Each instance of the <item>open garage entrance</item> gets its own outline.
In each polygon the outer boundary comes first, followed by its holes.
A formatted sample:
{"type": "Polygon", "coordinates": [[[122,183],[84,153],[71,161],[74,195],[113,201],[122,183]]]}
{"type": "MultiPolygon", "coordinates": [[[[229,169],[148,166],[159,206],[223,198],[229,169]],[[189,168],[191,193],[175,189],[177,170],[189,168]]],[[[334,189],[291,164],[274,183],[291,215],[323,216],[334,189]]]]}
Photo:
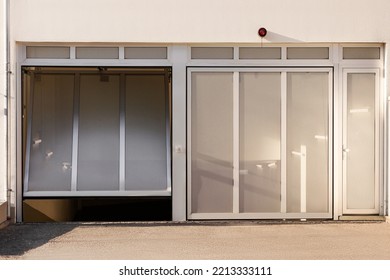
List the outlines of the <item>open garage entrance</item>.
{"type": "Polygon", "coordinates": [[[25,221],[61,220],[170,220],[171,214],[171,69],[167,67],[153,68],[63,67],[24,67],[23,72],[23,152],[24,159],[23,172],[23,215],[25,221]]]}

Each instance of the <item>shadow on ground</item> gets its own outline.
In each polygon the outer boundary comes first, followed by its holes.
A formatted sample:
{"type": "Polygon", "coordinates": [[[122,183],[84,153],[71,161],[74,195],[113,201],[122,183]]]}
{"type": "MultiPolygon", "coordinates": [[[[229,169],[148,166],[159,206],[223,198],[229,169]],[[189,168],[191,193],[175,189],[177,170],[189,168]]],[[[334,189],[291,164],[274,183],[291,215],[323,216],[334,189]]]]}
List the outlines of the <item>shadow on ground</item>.
{"type": "Polygon", "coordinates": [[[50,223],[35,224],[14,224],[0,230],[0,258],[6,259],[20,256],[31,250],[41,246],[53,239],[62,235],[74,229],[78,225],[72,224],[61,224],[61,225],[50,223]]]}
{"type": "MultiPolygon", "coordinates": [[[[171,199],[159,199],[161,198],[151,199],[83,199],[79,201],[80,208],[77,212],[75,218],[67,223],[57,223],[53,222],[45,223],[35,223],[13,224],[1,230],[0,231],[0,259],[10,259],[20,257],[30,250],[34,249],[43,245],[55,238],[67,233],[77,227],[82,226],[89,226],[81,224],[84,222],[92,222],[92,226],[100,222],[135,222],[139,221],[146,222],[150,221],[159,222],[163,225],[172,220],[171,199]]],[[[146,226],[150,226],[150,223],[129,223],[131,225],[146,226]]],[[[100,226],[112,226],[108,224],[100,226]]],[[[123,224],[127,227],[129,224],[123,224]]]]}

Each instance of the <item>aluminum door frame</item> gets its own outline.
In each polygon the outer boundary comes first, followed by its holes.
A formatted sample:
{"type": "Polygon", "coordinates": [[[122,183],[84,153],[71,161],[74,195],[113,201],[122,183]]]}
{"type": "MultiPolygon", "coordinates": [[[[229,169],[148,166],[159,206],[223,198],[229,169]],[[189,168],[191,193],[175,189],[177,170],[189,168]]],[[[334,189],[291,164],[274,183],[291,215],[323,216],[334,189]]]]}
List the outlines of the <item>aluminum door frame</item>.
{"type": "Polygon", "coordinates": [[[172,159],[171,139],[172,123],[171,112],[172,100],[170,89],[168,83],[169,83],[171,67],[163,66],[157,66],[153,68],[164,69],[158,73],[148,72],[147,68],[143,71],[143,67],[133,67],[113,68],[109,74],[115,74],[120,76],[120,106],[119,111],[120,119],[119,130],[120,152],[119,183],[118,190],[112,191],[83,191],[77,190],[77,176],[79,119],[80,93],[79,85],[80,81],[80,74],[97,74],[96,67],[80,67],[76,66],[69,69],[59,66],[52,69],[35,70],[31,71],[32,76],[30,90],[30,104],[26,104],[29,108],[27,125],[25,165],[23,185],[23,198],[42,197],[122,197],[145,196],[171,196],[172,190],[172,172],[171,163],[172,159]],[[28,187],[29,181],[29,172],[31,145],[32,112],[33,108],[32,104],[34,93],[34,74],[74,74],[75,78],[73,125],[72,156],[72,164],[75,164],[71,172],[71,191],[29,191],[28,187]],[[125,89],[124,80],[126,75],[159,75],[164,76],[164,86],[166,105],[166,130],[167,176],[167,185],[165,190],[125,190],[125,111],[125,95],[125,89]]]}
{"type": "Polygon", "coordinates": [[[381,113],[380,102],[380,68],[344,68],[342,74],[342,128],[342,162],[342,191],[343,195],[342,202],[343,206],[342,208],[343,214],[380,214],[380,168],[381,164],[380,149],[381,146],[380,141],[380,135],[381,131],[380,126],[380,117],[381,113]],[[373,209],[348,209],[347,206],[347,166],[346,154],[347,144],[347,129],[348,93],[347,76],[352,73],[353,74],[375,74],[375,136],[374,134],[375,151],[374,158],[375,156],[374,171],[375,205],[373,209]]]}

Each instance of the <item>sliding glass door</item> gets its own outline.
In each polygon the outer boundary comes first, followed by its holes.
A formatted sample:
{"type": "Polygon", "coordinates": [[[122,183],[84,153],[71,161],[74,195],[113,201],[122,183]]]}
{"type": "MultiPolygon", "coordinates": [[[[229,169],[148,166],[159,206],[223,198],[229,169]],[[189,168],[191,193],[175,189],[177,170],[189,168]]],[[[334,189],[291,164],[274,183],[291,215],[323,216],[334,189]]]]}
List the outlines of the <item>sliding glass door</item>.
{"type": "Polygon", "coordinates": [[[188,71],[188,136],[189,141],[188,162],[188,214],[189,219],[276,218],[316,218],[331,217],[331,137],[332,69],[277,69],[231,69],[195,68],[188,71]]]}
{"type": "Polygon", "coordinates": [[[281,101],[281,73],[268,73],[240,72],[239,93],[239,202],[239,211],[243,213],[269,213],[281,211],[281,101]]]}
{"type": "Polygon", "coordinates": [[[191,95],[191,146],[191,159],[189,173],[191,180],[191,211],[198,213],[231,213],[233,209],[233,100],[233,73],[216,73],[194,72],[191,76],[191,92],[196,93],[191,95]]]}

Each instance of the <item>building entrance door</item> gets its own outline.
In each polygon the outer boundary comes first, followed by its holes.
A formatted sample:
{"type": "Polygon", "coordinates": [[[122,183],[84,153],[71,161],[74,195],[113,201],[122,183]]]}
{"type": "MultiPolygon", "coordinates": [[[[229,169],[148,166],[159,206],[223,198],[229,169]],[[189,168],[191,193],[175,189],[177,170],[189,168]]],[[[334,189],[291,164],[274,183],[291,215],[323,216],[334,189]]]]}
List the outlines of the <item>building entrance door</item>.
{"type": "Polygon", "coordinates": [[[344,117],[343,124],[344,128],[343,143],[343,214],[379,214],[379,152],[379,93],[379,72],[376,70],[362,70],[345,70],[343,79],[344,87],[343,91],[344,117]]]}
{"type": "Polygon", "coordinates": [[[188,73],[188,219],[190,219],[319,218],[332,218],[332,213],[332,131],[332,87],[333,73],[332,68],[189,68],[188,73]]]}

